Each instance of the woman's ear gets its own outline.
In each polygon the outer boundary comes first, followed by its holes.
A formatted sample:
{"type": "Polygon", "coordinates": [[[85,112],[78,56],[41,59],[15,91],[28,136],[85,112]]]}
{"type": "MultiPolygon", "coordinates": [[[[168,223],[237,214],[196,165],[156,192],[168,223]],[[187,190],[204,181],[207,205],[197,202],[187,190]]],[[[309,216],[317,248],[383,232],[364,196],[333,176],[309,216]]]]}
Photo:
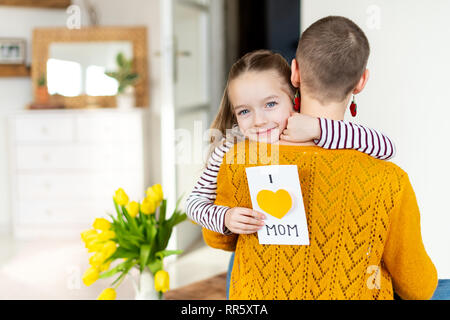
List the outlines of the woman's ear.
{"type": "Polygon", "coordinates": [[[300,72],[298,63],[296,59],[295,58],[292,60],[291,67],[291,81],[292,85],[296,88],[299,88],[300,86],[300,72]]]}
{"type": "Polygon", "coordinates": [[[364,88],[366,84],[369,79],[369,71],[370,70],[366,69],[360,79],[357,85],[353,91],[353,94],[357,94],[361,92],[364,88]]]}

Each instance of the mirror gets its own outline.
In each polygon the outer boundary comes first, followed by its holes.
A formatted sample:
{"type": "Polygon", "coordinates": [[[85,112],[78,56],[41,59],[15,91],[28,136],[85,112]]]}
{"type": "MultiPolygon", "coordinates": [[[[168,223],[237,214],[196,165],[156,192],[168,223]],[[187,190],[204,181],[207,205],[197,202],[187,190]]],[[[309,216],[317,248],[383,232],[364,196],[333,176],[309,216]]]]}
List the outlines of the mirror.
{"type": "Polygon", "coordinates": [[[138,75],[137,80],[134,84],[134,94],[137,107],[148,107],[148,75],[147,52],[147,31],[145,27],[86,27],[79,29],[55,28],[39,28],[34,30],[33,35],[32,78],[35,102],[39,104],[57,105],[66,108],[95,108],[116,107],[119,90],[119,81],[104,72],[118,71],[118,54],[122,54],[125,60],[129,60],[132,66],[132,72],[138,75]]]}
{"type": "Polygon", "coordinates": [[[65,43],[56,42],[49,45],[49,57],[46,68],[48,93],[51,95],[57,94],[68,97],[78,96],[84,94],[91,96],[115,96],[118,92],[119,84],[117,80],[104,74],[106,71],[117,70],[116,56],[122,52],[127,59],[132,59],[133,55],[132,43],[128,41],[114,41],[112,42],[87,42],[65,43]]]}

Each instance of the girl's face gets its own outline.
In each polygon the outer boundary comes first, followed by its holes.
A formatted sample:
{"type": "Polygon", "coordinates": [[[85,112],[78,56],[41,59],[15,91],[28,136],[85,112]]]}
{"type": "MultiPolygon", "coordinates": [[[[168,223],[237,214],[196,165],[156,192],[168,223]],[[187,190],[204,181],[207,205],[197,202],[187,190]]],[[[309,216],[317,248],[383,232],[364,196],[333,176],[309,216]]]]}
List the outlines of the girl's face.
{"type": "Polygon", "coordinates": [[[246,72],[229,83],[228,92],[229,98],[234,110],[240,130],[248,139],[255,141],[270,143],[275,143],[279,141],[280,135],[286,127],[288,119],[293,108],[293,104],[292,99],[289,95],[287,85],[283,83],[282,78],[273,70],[258,72],[246,72]]]}

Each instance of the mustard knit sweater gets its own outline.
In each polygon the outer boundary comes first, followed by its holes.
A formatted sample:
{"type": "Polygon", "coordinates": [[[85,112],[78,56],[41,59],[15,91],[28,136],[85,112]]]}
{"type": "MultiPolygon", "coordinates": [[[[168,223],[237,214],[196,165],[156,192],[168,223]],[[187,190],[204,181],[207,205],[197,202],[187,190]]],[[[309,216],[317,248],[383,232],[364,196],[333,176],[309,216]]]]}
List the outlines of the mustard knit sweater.
{"type": "Polygon", "coordinates": [[[437,272],[424,247],[421,235],[419,210],[415,195],[407,174],[395,164],[377,159],[353,150],[330,150],[314,147],[280,145],[277,153],[269,145],[261,144],[256,146],[268,148],[269,152],[259,152],[245,141],[232,148],[226,155],[219,171],[216,205],[252,208],[245,171],[246,167],[265,164],[297,165],[307,219],[310,242],[310,246],[260,245],[256,233],[248,235],[223,235],[203,228],[204,239],[212,247],[236,252],[231,276],[230,299],[393,299],[393,288],[402,299],[430,299],[437,285],[437,272]]]}

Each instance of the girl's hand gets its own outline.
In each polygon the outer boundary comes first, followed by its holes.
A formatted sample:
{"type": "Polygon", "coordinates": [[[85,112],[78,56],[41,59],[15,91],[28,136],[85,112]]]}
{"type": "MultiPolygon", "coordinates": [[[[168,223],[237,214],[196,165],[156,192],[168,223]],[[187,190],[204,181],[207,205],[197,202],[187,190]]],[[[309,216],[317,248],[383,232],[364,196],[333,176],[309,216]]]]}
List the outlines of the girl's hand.
{"type": "Polygon", "coordinates": [[[250,234],[256,232],[264,226],[264,222],[262,220],[266,218],[266,216],[258,212],[251,209],[240,207],[235,207],[228,210],[225,215],[225,226],[232,232],[236,234],[250,234]]]}
{"type": "Polygon", "coordinates": [[[308,142],[320,138],[321,132],[320,123],[318,118],[294,112],[292,112],[291,116],[288,120],[287,126],[280,136],[280,139],[286,141],[299,143],[302,142],[308,142]]]}

